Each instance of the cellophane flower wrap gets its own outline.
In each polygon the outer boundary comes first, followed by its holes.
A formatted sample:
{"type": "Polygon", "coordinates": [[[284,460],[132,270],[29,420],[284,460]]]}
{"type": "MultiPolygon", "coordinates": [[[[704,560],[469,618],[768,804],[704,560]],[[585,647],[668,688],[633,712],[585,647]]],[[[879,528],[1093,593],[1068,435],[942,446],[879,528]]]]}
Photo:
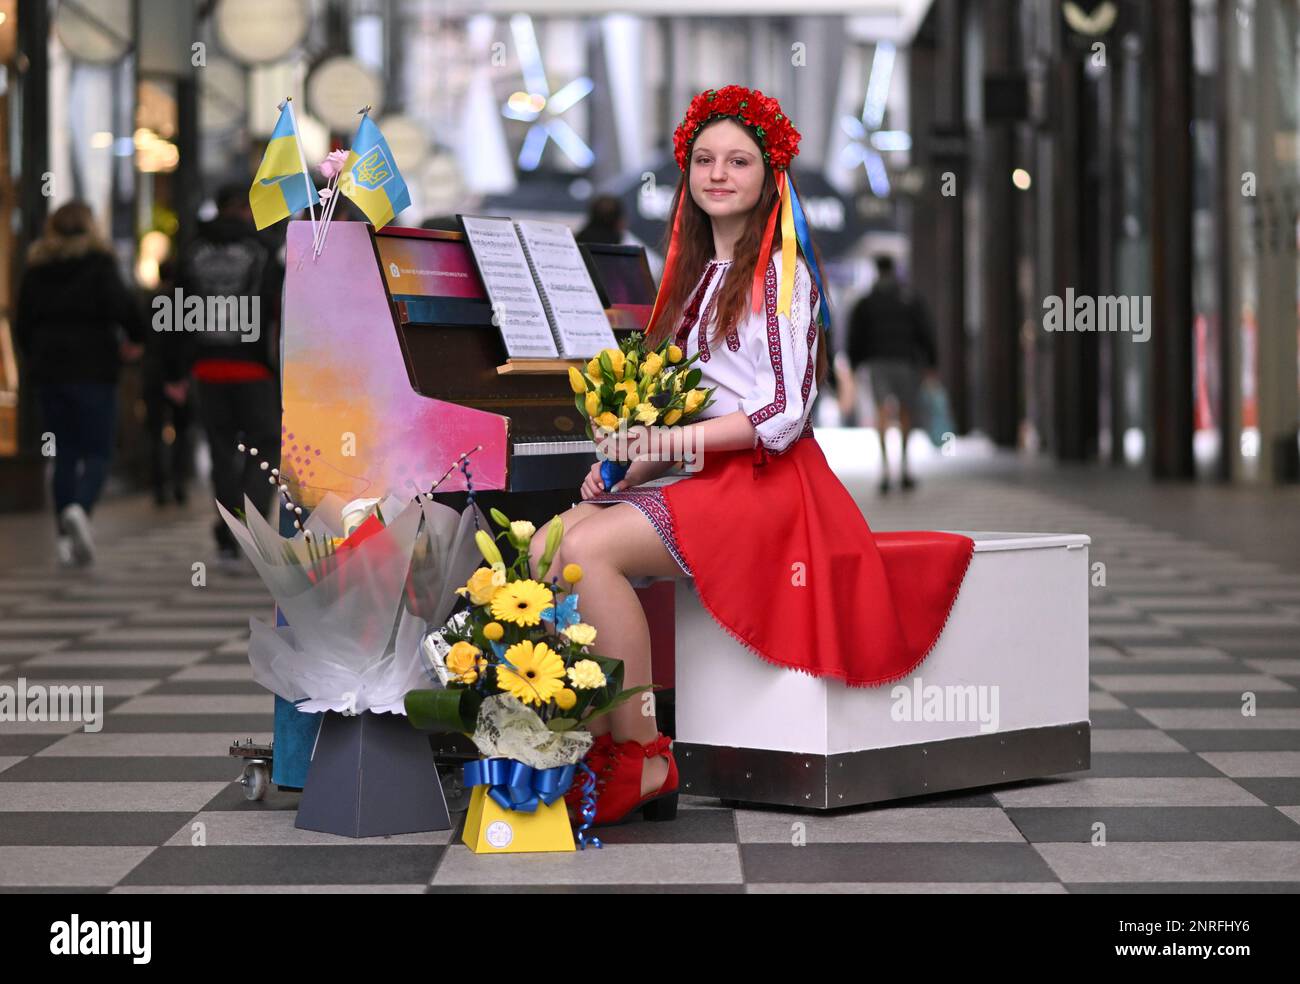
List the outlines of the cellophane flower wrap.
{"type": "Polygon", "coordinates": [[[458,600],[455,591],[480,559],[473,533],[487,521],[476,505],[461,512],[424,498],[407,500],[397,496],[349,502],[327,493],[294,537],[280,536],[246,498],[243,523],[218,505],[222,516],[289,624],[278,627],[255,618],[250,620],[249,656],[255,680],[304,711],[377,712],[405,713],[404,695],[413,687],[427,682],[419,646],[429,627],[443,624],[458,600]]]}

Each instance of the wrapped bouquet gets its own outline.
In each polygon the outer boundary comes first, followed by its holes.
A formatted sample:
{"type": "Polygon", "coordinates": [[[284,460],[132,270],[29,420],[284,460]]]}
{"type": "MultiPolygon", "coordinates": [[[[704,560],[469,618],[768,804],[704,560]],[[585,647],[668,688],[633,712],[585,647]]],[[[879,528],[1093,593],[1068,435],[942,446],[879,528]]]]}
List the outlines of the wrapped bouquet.
{"type": "Polygon", "coordinates": [[[443,624],[457,602],[456,590],[479,560],[473,537],[476,525],[486,520],[476,505],[461,513],[425,498],[407,501],[395,496],[346,502],[328,493],[291,537],[280,536],[246,498],[244,522],[217,504],[222,516],[274,599],[289,625],[273,626],[251,618],[249,656],[256,681],[306,712],[330,711],[353,715],[367,710],[404,714],[406,693],[425,678],[419,645],[429,626],[443,624]]]}
{"type": "MultiPolygon", "coordinates": [[[[691,366],[700,354],[684,360],[681,348],[667,340],[652,351],[647,351],[643,333],[633,332],[623,339],[619,347],[605,349],[587,363],[584,371],[570,366],[569,377],[577,408],[588,418],[587,435],[595,442],[633,423],[649,426],[673,426],[688,423],[712,403],[713,388],[699,388],[702,371],[691,366]]],[[[630,462],[602,460],[601,477],[607,490],[626,474],[630,462]]]]}
{"type": "Polygon", "coordinates": [[[559,517],[552,519],[536,579],[530,575],[528,549],[535,531],[532,522],[511,520],[494,508],[491,517],[503,529],[495,539],[483,530],[474,537],[487,565],[478,568],[456,592],[468,599],[468,608],[425,637],[421,648],[439,688],[413,690],[405,696],[408,719],[417,729],[465,732],[484,758],[465,767],[465,786],[475,788],[464,838],[473,849],[512,850],[573,850],[573,839],[561,799],[577,779],[586,795],[578,841],[586,847],[586,829],[594,812],[590,792],[596,779],[581,761],[594,739],[584,726],[651,686],[623,689],[623,662],[592,651],[597,629],[581,621],[575,587],[583,575],[579,565],[569,564],[547,584],[546,577],[564,534],[559,517]],[[507,566],[497,541],[503,540],[516,552],[516,559],[507,566]],[[494,828],[511,832],[505,844],[492,841],[494,828]],[[524,821],[529,816],[545,815],[551,820],[524,821]]]}

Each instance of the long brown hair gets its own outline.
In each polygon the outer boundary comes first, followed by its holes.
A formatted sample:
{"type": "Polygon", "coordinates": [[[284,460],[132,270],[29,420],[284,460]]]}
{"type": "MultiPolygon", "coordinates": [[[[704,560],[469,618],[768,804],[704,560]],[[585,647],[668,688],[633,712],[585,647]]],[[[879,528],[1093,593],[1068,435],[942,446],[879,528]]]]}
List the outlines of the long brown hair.
{"type": "MultiPolygon", "coordinates": [[[[654,346],[676,331],[691,293],[697,285],[715,250],[711,220],[690,195],[689,176],[687,171],[680,178],[673,208],[668,216],[661,252],[666,255],[678,209],[682,209],[676,274],[666,293],[658,322],[647,330],[647,345],[654,346]]],[[[734,248],[734,259],[717,293],[717,317],[710,332],[710,341],[716,345],[724,338],[730,326],[743,321],[751,302],[752,284],[766,222],[778,200],[775,173],[767,162],[763,160],[764,178],[758,201],[747,217],[734,248]]],[[[817,347],[815,379],[819,385],[828,371],[825,338],[817,347]]],[[[761,142],[754,128],[733,117],[718,117],[701,128],[700,134],[715,122],[726,119],[742,127],[759,147],[761,142]]],[[[772,251],[783,246],[779,220],[772,239],[772,251]]],[[[824,270],[820,252],[809,231],[809,237],[818,268],[824,270]]],[[[797,184],[791,171],[787,170],[787,178],[797,193],[797,184]]],[[[829,305],[829,297],[823,295],[822,304],[829,305]]],[[[693,140],[687,156],[688,163],[693,149],[693,140]]]]}

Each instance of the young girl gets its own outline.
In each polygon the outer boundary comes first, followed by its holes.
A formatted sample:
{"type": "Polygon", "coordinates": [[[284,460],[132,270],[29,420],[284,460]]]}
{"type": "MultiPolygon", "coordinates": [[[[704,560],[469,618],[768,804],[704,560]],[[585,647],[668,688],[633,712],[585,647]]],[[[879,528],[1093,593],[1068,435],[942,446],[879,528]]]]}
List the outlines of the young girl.
{"type": "MultiPolygon", "coordinates": [[[[916,534],[925,550],[893,551],[898,561],[887,571],[870,530],[851,496],[831,471],[812,433],[809,415],[827,363],[818,319],[829,322],[820,267],[788,167],[800,137],[774,99],[736,85],[697,94],[673,141],[681,171],[665,268],[646,338],[653,347],[671,333],[684,358],[700,352],[701,386],[716,388],[704,419],[673,428],[636,426],[602,444],[603,454],[626,461],[619,446],[647,448],[612,489],[602,489],[598,462],[581,486],[583,502],[562,514],[565,533],[556,565],[578,563],[584,572],[579,590],[584,619],[597,629],[597,651],[625,662],[625,687],[651,683],[649,629],[629,578],[691,576],[702,604],[727,631],[761,659],[856,686],[885,682],[910,673],[934,645],[960,584],[974,544],[955,534],[916,534]],[[680,461],[686,474],[677,480],[649,485],[680,461]]],[[[635,700],[593,725],[605,728],[586,758],[598,777],[595,826],[621,822],[639,812],[649,820],[675,817],[678,780],[669,740],[635,700]]],[[[534,564],[544,551],[546,526],[533,541],[534,564]]]]}

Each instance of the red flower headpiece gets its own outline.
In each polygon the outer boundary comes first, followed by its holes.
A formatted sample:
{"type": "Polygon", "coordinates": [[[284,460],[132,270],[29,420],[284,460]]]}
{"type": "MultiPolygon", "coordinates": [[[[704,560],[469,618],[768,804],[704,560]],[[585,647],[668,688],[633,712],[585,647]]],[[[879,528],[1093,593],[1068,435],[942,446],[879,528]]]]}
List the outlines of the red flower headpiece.
{"type": "Polygon", "coordinates": [[[679,169],[685,173],[690,146],[701,127],[715,117],[732,116],[755,128],[763,151],[763,157],[776,172],[784,171],[797,153],[801,136],[781,110],[777,99],[733,83],[718,90],[709,89],[695,95],[685,117],[674,132],[674,150],[679,169]]]}

